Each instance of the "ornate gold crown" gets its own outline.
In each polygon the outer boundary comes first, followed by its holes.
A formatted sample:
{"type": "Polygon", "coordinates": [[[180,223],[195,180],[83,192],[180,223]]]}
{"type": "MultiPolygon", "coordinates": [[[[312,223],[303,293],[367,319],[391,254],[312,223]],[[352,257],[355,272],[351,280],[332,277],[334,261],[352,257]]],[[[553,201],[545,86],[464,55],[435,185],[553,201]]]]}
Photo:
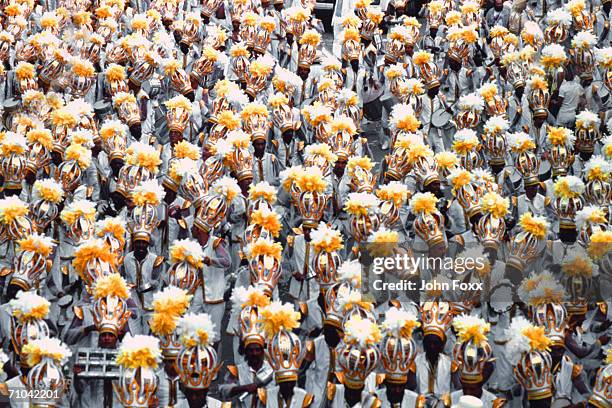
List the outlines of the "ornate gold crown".
{"type": "Polygon", "coordinates": [[[16,256],[13,261],[12,275],[9,283],[16,285],[27,291],[38,287],[41,280],[45,277],[51,266],[47,261],[51,254],[54,244],[43,236],[37,234],[33,234],[17,242],[19,246],[16,256]]]}
{"type": "Polygon", "coordinates": [[[281,256],[282,246],[269,240],[264,238],[260,238],[247,247],[247,255],[249,262],[251,284],[259,288],[270,298],[273,291],[276,286],[281,275],[281,266],[280,262],[281,256]]]}
{"type": "Polygon", "coordinates": [[[551,340],[552,345],[563,346],[565,345],[565,336],[568,322],[567,315],[567,311],[564,305],[560,303],[547,303],[533,306],[531,311],[533,320],[535,324],[545,328],[546,336],[551,340]]]}
{"type": "Polygon", "coordinates": [[[609,378],[612,378],[612,364],[609,363],[598,370],[593,388],[593,393],[588,401],[589,405],[592,405],[598,408],[609,408],[612,397],[612,383],[609,378]]]}
{"type": "Polygon", "coordinates": [[[360,389],[363,385],[367,376],[375,369],[379,362],[380,358],[380,352],[377,345],[381,338],[381,334],[375,322],[368,319],[363,319],[358,316],[354,316],[344,324],[345,336],[337,348],[338,354],[338,358],[337,362],[343,373],[342,381],[345,386],[351,389],[360,389]]]}
{"type": "Polygon", "coordinates": [[[458,340],[453,349],[453,359],[460,367],[460,377],[462,383],[474,384],[478,384],[482,382],[485,365],[489,362],[493,354],[492,349],[487,340],[486,335],[490,329],[489,325],[481,319],[468,315],[462,315],[455,318],[453,325],[458,331],[458,340]]]}
{"type": "Polygon", "coordinates": [[[420,306],[423,331],[425,336],[430,335],[428,334],[434,335],[440,338],[444,341],[446,340],[446,332],[450,326],[453,317],[449,302],[440,302],[436,300],[434,301],[429,301],[425,302],[420,306]]]}
{"type": "Polygon", "coordinates": [[[121,332],[127,323],[131,313],[128,309],[127,300],[129,296],[129,291],[125,282],[118,274],[98,278],[94,284],[94,300],[92,313],[95,326],[99,333],[111,333],[118,337],[121,332]]]}

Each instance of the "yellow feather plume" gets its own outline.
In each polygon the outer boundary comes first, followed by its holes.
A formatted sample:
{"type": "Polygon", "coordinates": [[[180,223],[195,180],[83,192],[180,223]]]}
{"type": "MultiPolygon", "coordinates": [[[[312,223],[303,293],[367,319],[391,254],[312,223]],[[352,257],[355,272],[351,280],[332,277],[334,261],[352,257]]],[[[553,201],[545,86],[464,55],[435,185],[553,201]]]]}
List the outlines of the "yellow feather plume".
{"type": "Polygon", "coordinates": [[[273,302],[268,306],[261,309],[259,319],[262,324],[263,330],[267,338],[272,338],[278,333],[283,330],[290,331],[299,327],[299,321],[301,317],[300,313],[294,310],[292,304],[282,304],[279,302],[273,302]]]}
{"type": "Polygon", "coordinates": [[[535,218],[531,213],[527,212],[520,217],[519,223],[522,229],[526,232],[530,233],[539,239],[545,239],[547,232],[547,224],[545,219],[539,217],[535,218]]]}
{"type": "Polygon", "coordinates": [[[129,290],[125,279],[117,273],[113,273],[99,278],[95,281],[93,290],[94,299],[98,299],[110,296],[115,296],[124,300],[129,298],[129,290]]]}

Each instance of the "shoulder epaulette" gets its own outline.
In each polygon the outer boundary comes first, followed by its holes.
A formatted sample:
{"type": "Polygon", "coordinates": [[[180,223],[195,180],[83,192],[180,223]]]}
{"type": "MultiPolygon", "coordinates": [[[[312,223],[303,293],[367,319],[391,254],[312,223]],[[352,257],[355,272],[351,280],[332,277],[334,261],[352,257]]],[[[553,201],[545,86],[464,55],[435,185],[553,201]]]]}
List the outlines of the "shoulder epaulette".
{"type": "Polygon", "coordinates": [[[376,384],[377,386],[382,384],[384,382],[385,378],[385,374],[383,373],[377,373],[376,376],[376,384]]]}
{"type": "Polygon", "coordinates": [[[379,408],[383,405],[382,404],[381,400],[375,397],[373,402],[372,403],[371,407],[374,408],[379,408]]]}
{"type": "Polygon", "coordinates": [[[327,390],[326,394],[328,401],[332,401],[334,398],[336,390],[336,384],[332,383],[333,382],[328,382],[327,386],[327,390]]]}
{"type": "Polygon", "coordinates": [[[305,302],[299,302],[299,306],[300,312],[302,315],[303,316],[307,316],[308,314],[308,304],[305,302]]]}
{"type": "Polygon", "coordinates": [[[545,204],[546,206],[550,205],[551,201],[551,198],[549,197],[545,197],[545,204]]]}
{"type": "Polygon", "coordinates": [[[258,397],[263,404],[266,405],[267,398],[267,394],[265,389],[263,388],[258,388],[257,392],[258,396],[258,397]]]}
{"type": "Polygon", "coordinates": [[[493,401],[492,406],[494,408],[500,408],[506,405],[507,401],[505,398],[497,398],[493,401]]]}
{"type": "Polygon", "coordinates": [[[233,365],[229,365],[228,364],[227,369],[230,373],[232,375],[237,378],[238,378],[238,370],[237,366],[233,365]]]}
{"type": "Polygon", "coordinates": [[[217,237],[219,238],[215,238],[213,242],[213,248],[215,248],[215,249],[223,242],[223,238],[217,237]]]}
{"type": "Polygon", "coordinates": [[[79,320],[83,320],[83,318],[84,316],[82,307],[78,306],[73,306],[73,310],[74,314],[79,320]]]}
{"type": "Polygon", "coordinates": [[[511,199],[512,205],[516,207],[518,203],[518,197],[516,196],[512,196],[511,199]]]}
{"type": "Polygon", "coordinates": [[[303,402],[302,407],[304,408],[309,407],[312,403],[314,399],[314,398],[313,394],[307,393],[303,400],[303,402]]]}
{"type": "Polygon", "coordinates": [[[155,267],[159,267],[164,261],[164,257],[162,256],[157,256],[156,261],[155,259],[154,265],[155,267]]]}
{"type": "Polygon", "coordinates": [[[278,149],[278,140],[273,139],[272,141],[271,139],[271,144],[276,148],[274,149],[278,149]]]}

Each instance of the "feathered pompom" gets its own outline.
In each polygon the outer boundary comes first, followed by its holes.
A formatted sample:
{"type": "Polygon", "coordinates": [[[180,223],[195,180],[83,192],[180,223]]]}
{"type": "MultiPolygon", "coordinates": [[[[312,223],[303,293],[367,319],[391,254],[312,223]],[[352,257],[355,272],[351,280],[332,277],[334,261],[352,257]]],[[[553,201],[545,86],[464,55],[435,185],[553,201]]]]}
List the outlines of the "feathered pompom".
{"type": "Polygon", "coordinates": [[[174,157],[179,158],[177,159],[189,158],[193,160],[198,160],[200,157],[200,150],[197,146],[186,141],[182,140],[175,145],[173,149],[174,157]]]}
{"type": "Polygon", "coordinates": [[[320,194],[325,192],[327,188],[327,182],[322,173],[320,167],[314,167],[304,168],[301,172],[296,175],[294,182],[298,189],[303,192],[305,191],[316,192],[320,194]]]}
{"type": "Polygon", "coordinates": [[[404,205],[408,197],[408,189],[406,185],[400,182],[396,181],[391,181],[390,183],[379,186],[375,193],[380,200],[393,202],[396,207],[398,208],[404,205]]]}
{"type": "Polygon", "coordinates": [[[64,223],[68,226],[72,226],[79,218],[83,217],[90,222],[94,222],[96,214],[96,206],[93,202],[86,200],[76,200],[71,203],[64,208],[60,214],[60,217],[64,223]]]}
{"type": "Polygon", "coordinates": [[[299,321],[301,317],[300,312],[295,311],[293,305],[289,303],[283,303],[276,301],[263,308],[259,312],[259,319],[262,325],[265,334],[267,338],[271,338],[282,331],[290,331],[299,327],[299,321]]]}
{"type": "Polygon", "coordinates": [[[259,288],[255,286],[251,286],[247,287],[235,287],[232,293],[231,300],[233,313],[239,313],[244,307],[252,307],[263,308],[268,306],[271,302],[269,297],[259,288]]]}
{"type": "Polygon", "coordinates": [[[276,243],[268,239],[259,237],[255,242],[248,245],[246,252],[249,259],[255,259],[261,256],[265,256],[273,258],[280,263],[282,251],[282,247],[280,243],[276,243]]]}
{"type": "Polygon", "coordinates": [[[174,286],[170,286],[165,288],[160,292],[154,294],[152,305],[154,313],[149,323],[152,333],[161,336],[168,336],[174,332],[178,323],[178,319],[188,310],[192,297],[186,290],[174,286]]]}
{"type": "Polygon", "coordinates": [[[110,248],[103,240],[94,238],[95,239],[90,239],[80,244],[76,249],[74,253],[74,257],[72,264],[78,275],[83,279],[86,275],[87,268],[90,261],[95,260],[107,263],[115,267],[117,263],[117,255],[110,251],[110,248]]]}
{"type": "Polygon", "coordinates": [[[8,304],[10,313],[14,317],[18,319],[21,323],[30,322],[34,320],[42,320],[47,318],[49,311],[50,303],[48,300],[32,291],[30,292],[19,291],[14,299],[10,300],[8,304]]]}
{"type": "Polygon", "coordinates": [[[558,8],[549,11],[546,17],[548,25],[553,26],[561,26],[567,28],[571,25],[572,21],[572,15],[563,8],[558,8]]]}
{"type": "Polygon", "coordinates": [[[457,154],[461,155],[465,155],[470,152],[477,148],[479,144],[479,140],[476,132],[471,129],[460,129],[456,134],[455,132],[453,144],[453,149],[457,154]]]}
{"type": "Polygon", "coordinates": [[[304,31],[303,35],[301,36],[299,40],[299,44],[302,45],[307,44],[313,46],[311,47],[316,47],[320,44],[321,40],[321,36],[320,35],[316,30],[312,29],[307,29],[309,30],[304,31]]]}
{"type": "Polygon", "coordinates": [[[391,112],[391,125],[395,128],[404,132],[413,133],[417,131],[421,125],[421,123],[417,118],[413,111],[411,106],[406,104],[399,104],[394,106],[391,112]]]}
{"type": "Polygon", "coordinates": [[[128,369],[147,368],[157,368],[162,359],[161,351],[158,339],[152,336],[139,335],[133,336],[127,333],[120,345],[116,359],[116,363],[121,366],[128,369]]]}
{"type": "Polygon", "coordinates": [[[88,78],[92,78],[95,74],[95,69],[93,65],[90,61],[84,60],[78,58],[74,58],[71,62],[72,71],[76,76],[88,78]]]}
{"type": "Polygon", "coordinates": [[[379,200],[374,194],[365,192],[359,193],[349,193],[348,198],[345,203],[344,209],[350,214],[356,216],[366,216],[373,211],[377,210],[379,204],[379,200]]]}
{"type": "Polygon", "coordinates": [[[612,172],[612,164],[606,160],[601,156],[596,155],[591,157],[585,165],[583,172],[586,177],[588,181],[596,181],[594,180],[605,182],[609,180],[612,172]]]}
{"type": "Polygon", "coordinates": [[[382,337],[380,329],[377,324],[371,320],[363,318],[354,314],[344,325],[344,334],[343,342],[347,344],[354,345],[365,348],[370,346],[377,345],[380,341],[382,337]]]}
{"type": "Polygon", "coordinates": [[[508,214],[509,210],[509,202],[508,198],[500,196],[500,195],[494,192],[489,192],[484,195],[481,200],[481,203],[483,211],[492,215],[497,218],[502,219],[508,214]]]}
{"type": "Polygon", "coordinates": [[[28,204],[23,201],[16,196],[11,196],[0,200],[0,222],[5,225],[9,225],[19,218],[27,215],[29,212],[28,204]]]}
{"type": "Polygon", "coordinates": [[[32,367],[39,363],[43,360],[43,357],[50,358],[55,361],[55,363],[61,366],[65,364],[72,355],[70,348],[58,339],[47,337],[31,340],[23,346],[21,353],[26,356],[26,362],[29,367],[32,367]]]}
{"type": "Polygon", "coordinates": [[[507,141],[513,153],[525,153],[526,151],[535,149],[535,143],[531,137],[527,134],[523,132],[516,132],[508,135],[507,141]]]}
{"type": "Polygon", "coordinates": [[[549,126],[547,129],[547,135],[548,139],[553,146],[562,146],[569,147],[573,146],[574,141],[575,137],[573,133],[570,129],[563,127],[555,127],[549,126]]]}
{"type": "Polygon", "coordinates": [[[538,327],[533,325],[523,317],[517,317],[512,320],[509,328],[505,330],[509,340],[506,346],[507,355],[513,365],[517,364],[524,353],[532,351],[548,351],[551,343],[550,339],[546,337],[545,332],[543,327],[538,327]]]}
{"type": "Polygon", "coordinates": [[[134,142],[127,148],[126,163],[129,165],[137,166],[145,168],[153,174],[157,174],[160,163],[161,165],[160,152],[152,146],[141,142],[134,142]]]}
{"type": "Polygon", "coordinates": [[[337,157],[332,151],[330,146],[326,143],[316,143],[307,146],[305,150],[305,157],[310,159],[311,158],[320,157],[322,158],[332,165],[337,161],[337,157]]]}
{"type": "Polygon", "coordinates": [[[214,193],[225,198],[228,204],[229,205],[240,192],[240,188],[236,180],[230,177],[224,176],[219,179],[215,181],[211,188],[214,193]]]}
{"type": "Polygon", "coordinates": [[[17,65],[15,69],[15,75],[20,82],[22,80],[33,79],[35,75],[35,68],[32,64],[22,61],[17,64],[17,65]]]}
{"type": "Polygon", "coordinates": [[[420,66],[426,64],[427,64],[432,61],[433,57],[432,54],[426,51],[416,51],[413,55],[412,59],[415,65],[419,65],[420,66]]]}
{"type": "Polygon", "coordinates": [[[598,115],[588,110],[585,110],[576,115],[576,128],[581,129],[595,129],[599,127],[600,123],[600,119],[598,115]]]}
{"type": "Polygon", "coordinates": [[[275,63],[274,59],[269,55],[265,55],[261,56],[252,61],[249,67],[249,70],[251,74],[261,77],[266,77],[272,73],[275,63]]]}
{"type": "Polygon", "coordinates": [[[389,335],[399,338],[403,338],[410,339],[415,328],[420,327],[420,323],[415,315],[409,311],[404,310],[396,307],[392,307],[386,312],[385,319],[382,325],[383,330],[389,335]]]}
{"type": "Polygon", "coordinates": [[[325,223],[321,222],[317,228],[311,231],[311,242],[316,253],[324,251],[330,253],[337,251],[343,248],[343,239],[342,234],[338,230],[331,228],[325,223]]]}
{"type": "Polygon", "coordinates": [[[21,252],[30,252],[38,254],[45,258],[49,257],[55,246],[52,238],[47,236],[36,233],[32,233],[24,238],[17,241],[18,249],[21,252]]]}
{"type": "Polygon", "coordinates": [[[562,177],[559,177],[554,184],[554,190],[555,196],[565,199],[571,199],[576,198],[580,196],[584,193],[585,188],[585,184],[580,178],[573,176],[566,176],[562,177]]]}
{"type": "Polygon", "coordinates": [[[466,111],[473,111],[479,113],[484,109],[484,101],[482,96],[476,93],[471,93],[460,97],[459,102],[459,108],[466,111]]]}
{"type": "Polygon", "coordinates": [[[204,252],[201,246],[197,241],[189,239],[185,239],[181,240],[176,240],[169,249],[170,258],[170,262],[174,264],[181,262],[186,262],[196,268],[202,268],[204,265],[204,252]]]}
{"type": "Polygon", "coordinates": [[[276,193],[276,188],[272,186],[266,181],[262,181],[256,184],[252,184],[249,188],[249,200],[254,201],[262,199],[272,206],[275,203],[277,198],[276,193]]]}
{"type": "Polygon", "coordinates": [[[444,152],[437,153],[434,157],[437,163],[439,168],[447,170],[455,167],[459,164],[459,159],[455,153],[443,151],[444,152]]]}
{"type": "Polygon", "coordinates": [[[598,267],[589,257],[585,249],[581,247],[576,247],[576,253],[569,254],[563,261],[562,266],[562,271],[566,276],[591,278],[598,273],[598,267]]]}
{"type": "Polygon", "coordinates": [[[274,238],[278,237],[282,228],[280,221],[279,216],[276,212],[272,211],[266,207],[263,207],[252,212],[250,222],[251,225],[257,225],[267,230],[274,238]]]}
{"type": "Polygon", "coordinates": [[[367,243],[368,243],[367,247],[368,251],[372,257],[387,257],[392,255],[397,247],[399,240],[399,236],[398,231],[390,230],[383,226],[381,226],[378,230],[373,232],[368,236],[367,243]]]}
{"type": "Polygon", "coordinates": [[[71,143],[65,151],[65,160],[68,161],[72,160],[76,162],[81,169],[81,170],[85,170],[91,165],[92,155],[91,150],[80,144],[76,143],[71,143]]]}
{"type": "Polygon", "coordinates": [[[4,157],[8,157],[12,155],[16,155],[19,156],[24,154],[28,148],[26,138],[21,134],[16,133],[12,132],[6,132],[4,137],[0,144],[0,155],[4,157]]]}
{"type": "Polygon", "coordinates": [[[125,244],[125,237],[127,233],[126,224],[123,218],[119,217],[108,217],[103,220],[98,221],[95,226],[96,231],[96,235],[101,238],[108,234],[112,235],[119,243],[122,248],[125,244]]]}
{"type": "Polygon", "coordinates": [[[411,199],[409,204],[409,208],[412,213],[416,215],[428,215],[433,213],[437,210],[436,206],[438,202],[438,198],[433,194],[429,192],[424,193],[418,193],[414,195],[411,199]]]}
{"type": "Polygon", "coordinates": [[[187,347],[206,347],[211,346],[217,341],[219,337],[217,332],[216,325],[208,314],[204,313],[195,314],[189,313],[179,318],[177,331],[180,335],[181,342],[187,347]]]}
{"type": "Polygon", "coordinates": [[[125,300],[129,298],[130,293],[125,279],[117,273],[113,273],[99,278],[94,282],[93,289],[93,294],[95,300],[109,296],[114,296],[125,300]]]}
{"type": "Polygon", "coordinates": [[[572,40],[572,47],[576,48],[589,49],[597,44],[597,38],[594,34],[589,31],[583,31],[576,33],[572,40]]]}
{"type": "Polygon", "coordinates": [[[148,205],[157,206],[161,203],[165,195],[165,192],[163,188],[156,179],[150,179],[152,180],[142,181],[131,193],[133,204],[139,206],[144,205],[148,205]]]}
{"type": "Polygon", "coordinates": [[[590,225],[597,224],[607,224],[607,219],[605,213],[599,207],[595,206],[585,206],[583,209],[576,212],[576,222],[577,230],[580,231],[584,228],[590,225]]]}
{"type": "Polygon", "coordinates": [[[182,95],[177,95],[169,100],[164,102],[164,104],[169,110],[174,109],[181,109],[191,114],[192,106],[191,102],[187,98],[182,95]]]}
{"type": "Polygon", "coordinates": [[[600,230],[593,233],[590,237],[590,241],[588,247],[588,253],[593,260],[597,261],[601,259],[612,251],[612,231],[604,231],[600,230]]]}
{"type": "Polygon", "coordinates": [[[453,187],[453,195],[460,189],[464,187],[472,182],[472,174],[468,171],[462,168],[458,168],[451,171],[447,177],[453,187]]]}
{"type": "Polygon", "coordinates": [[[461,343],[466,343],[470,342],[479,347],[486,343],[487,343],[487,335],[490,330],[490,324],[479,317],[463,314],[453,319],[453,326],[457,332],[458,342],[461,343]]]}
{"type": "Polygon", "coordinates": [[[545,238],[548,231],[549,224],[545,217],[535,216],[531,212],[527,212],[520,216],[519,224],[523,231],[531,234],[540,240],[545,238]]]}
{"type": "Polygon", "coordinates": [[[486,122],[484,128],[485,132],[492,134],[504,134],[509,130],[510,124],[508,120],[502,115],[494,116],[489,118],[486,122]]]}

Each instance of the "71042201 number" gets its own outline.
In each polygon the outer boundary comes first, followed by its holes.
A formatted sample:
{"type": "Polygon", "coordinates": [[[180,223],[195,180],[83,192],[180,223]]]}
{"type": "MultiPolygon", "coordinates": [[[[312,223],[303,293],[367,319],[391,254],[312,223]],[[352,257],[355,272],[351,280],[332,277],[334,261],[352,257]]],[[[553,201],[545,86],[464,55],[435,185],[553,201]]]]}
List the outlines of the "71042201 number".
{"type": "Polygon", "coordinates": [[[41,390],[13,389],[9,389],[9,398],[17,400],[34,399],[55,399],[59,398],[59,390],[41,390]]]}

